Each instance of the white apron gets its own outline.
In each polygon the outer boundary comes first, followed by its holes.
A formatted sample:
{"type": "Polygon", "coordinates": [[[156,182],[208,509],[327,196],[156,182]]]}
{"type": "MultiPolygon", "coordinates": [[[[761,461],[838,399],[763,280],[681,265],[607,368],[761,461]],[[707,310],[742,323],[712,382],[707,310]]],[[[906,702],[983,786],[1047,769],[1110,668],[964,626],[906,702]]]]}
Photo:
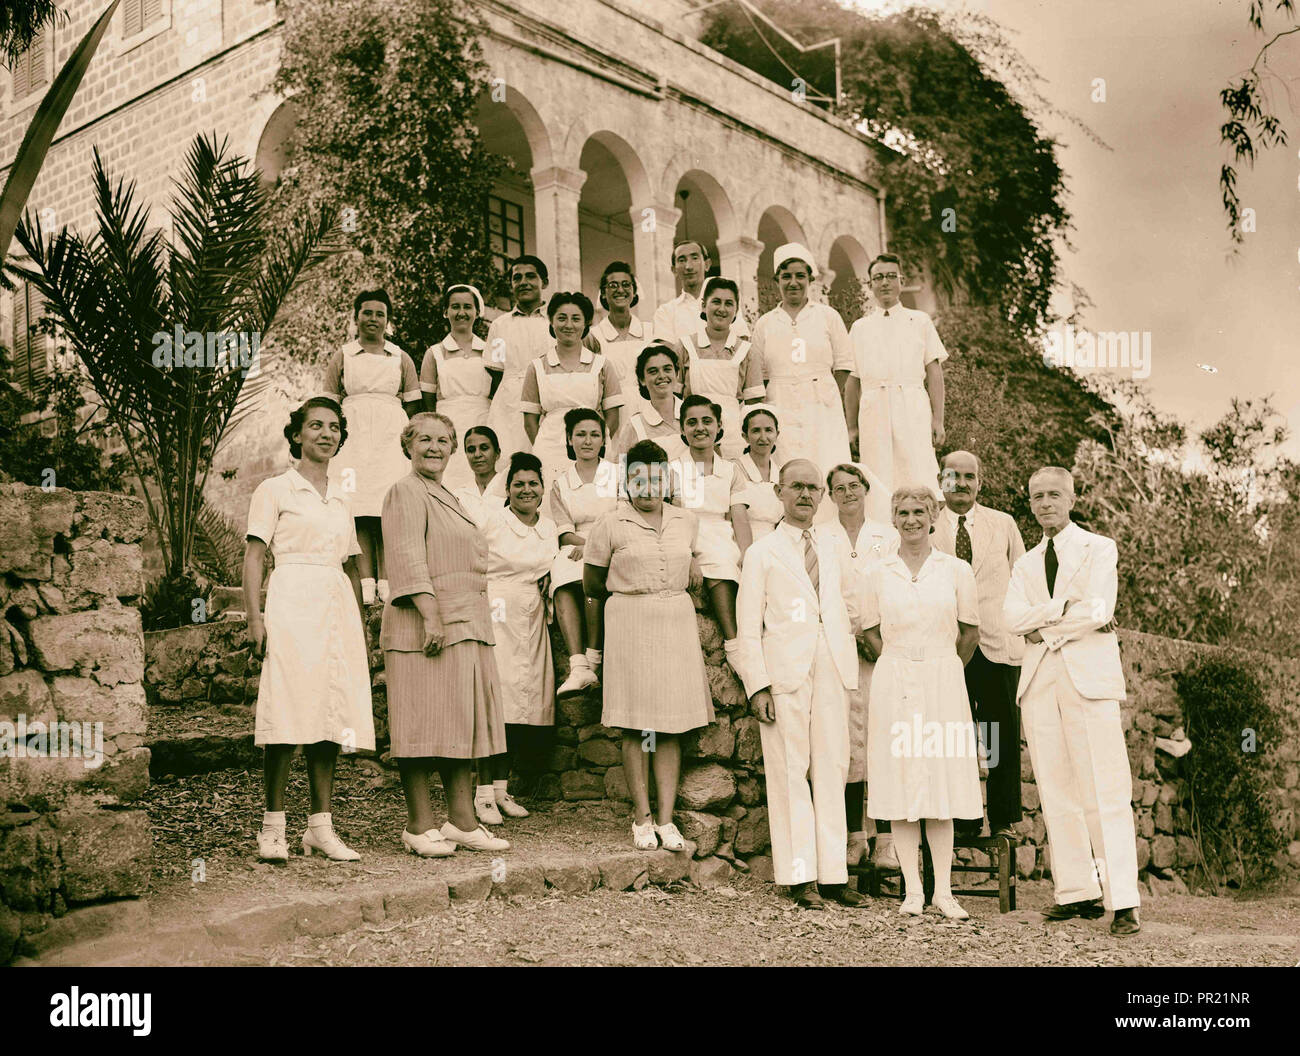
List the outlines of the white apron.
{"type": "Polygon", "coordinates": [[[463,354],[449,358],[440,342],[431,349],[437,365],[438,386],[437,411],[451,419],[456,425],[457,447],[445,469],[441,484],[450,491],[474,484],[474,477],[464,454],[464,433],[471,427],[486,424],[491,406],[490,394],[492,376],[485,367],[481,356],[463,354]]]}
{"type": "Polygon", "coordinates": [[[722,456],[734,460],[744,451],[745,442],[741,429],[742,420],[739,400],[741,368],[750,350],[750,340],[741,337],[732,356],[726,359],[717,359],[700,356],[695,345],[696,337],[684,336],[682,342],[688,357],[691,393],[705,396],[722,407],[723,436],[720,446],[722,456]]]}
{"type": "Polygon", "coordinates": [[[771,456],[770,470],[774,480],[763,480],[752,458],[747,454],[740,455],[736,462],[747,482],[743,490],[736,497],[736,501],[746,506],[753,542],[772,532],[777,522],[784,516],[784,508],[774,489],[774,484],[779,476],[780,467],[775,454],[771,456]]]}
{"type": "Polygon", "coordinates": [[[545,358],[537,360],[537,378],[540,404],[543,410],[542,420],[532,448],[534,454],[542,461],[545,485],[549,489],[558,473],[567,471],[571,460],[567,456],[564,416],[568,410],[580,407],[595,409],[603,418],[601,372],[605,361],[603,355],[596,354],[584,370],[573,372],[558,371],[553,373],[545,371],[545,358]]]}
{"type": "Polygon", "coordinates": [[[493,614],[494,653],[497,664],[505,724],[552,725],[554,721],[554,675],[544,599],[536,581],[521,582],[517,579],[489,577],[487,590],[490,608],[493,614]],[[498,620],[497,613],[503,614],[504,619],[498,620]]]}
{"type": "Polygon", "coordinates": [[[672,463],[675,491],[680,506],[695,513],[698,521],[698,562],[702,573],[707,579],[739,581],[739,566],[740,554],[731,523],[725,516],[730,511],[733,476],[738,472],[735,464],[715,456],[712,474],[701,474],[688,454],[672,463]]]}
{"type": "Polygon", "coordinates": [[[338,484],[344,493],[353,517],[380,517],[386,491],[395,482],[410,473],[410,465],[401,448],[401,435],[408,420],[400,399],[402,358],[400,354],[382,355],[362,352],[343,355],[343,411],[347,421],[348,437],[329,467],[329,479],[338,484]]]}

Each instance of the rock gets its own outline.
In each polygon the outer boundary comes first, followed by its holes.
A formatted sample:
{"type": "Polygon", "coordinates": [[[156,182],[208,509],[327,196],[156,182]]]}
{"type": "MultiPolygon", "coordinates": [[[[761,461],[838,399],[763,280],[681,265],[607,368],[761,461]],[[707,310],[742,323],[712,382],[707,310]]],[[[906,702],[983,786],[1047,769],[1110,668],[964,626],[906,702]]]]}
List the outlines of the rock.
{"type": "Polygon", "coordinates": [[[701,888],[709,888],[723,885],[730,881],[734,871],[730,863],[720,857],[707,857],[690,862],[689,877],[692,883],[701,888]]]}
{"type": "Polygon", "coordinates": [[[63,869],[63,892],[69,903],[93,902],[105,899],[140,896],[147,891],[152,863],[152,839],[147,814],[143,811],[99,811],[80,814],[59,813],[57,820],[63,869]]]}
{"type": "Polygon", "coordinates": [[[100,768],[88,771],[85,780],[87,786],[106,790],[112,793],[121,804],[133,803],[142,797],[148,789],[150,779],[151,749],[142,746],[126,748],[119,745],[120,750],[106,760],[100,768]]]}
{"type": "Polygon", "coordinates": [[[736,793],[735,779],[730,771],[716,763],[705,763],[686,768],[679,785],[678,798],[679,804],[689,810],[700,810],[722,806],[730,802],[736,793]]]}
{"type": "Polygon", "coordinates": [[[1157,831],[1168,833],[1173,830],[1173,816],[1171,807],[1167,803],[1161,802],[1156,805],[1154,813],[1154,821],[1157,831]]]}
{"type": "Polygon", "coordinates": [[[611,766],[604,775],[605,798],[622,802],[628,801],[631,797],[627,786],[624,766],[611,766]]]}
{"type": "Polygon", "coordinates": [[[143,594],[143,569],[141,548],[137,545],[114,543],[102,539],[94,541],[90,547],[75,550],[70,557],[70,567],[66,582],[66,592],[69,602],[81,607],[91,604],[102,598],[135,598],[143,594]]]}
{"type": "Polygon", "coordinates": [[[674,852],[661,848],[648,854],[646,860],[648,879],[650,883],[660,886],[688,877],[692,857],[696,846],[688,840],[684,851],[674,852]]]}
{"type": "MultiPolygon", "coordinates": [[[[54,950],[116,934],[143,933],[149,925],[149,908],[145,902],[137,899],[122,900],[72,909],[60,917],[46,917],[33,929],[31,917],[15,944],[14,953],[21,952],[29,956],[39,956],[54,950]]],[[[4,963],[3,951],[4,909],[0,906],[0,964],[4,963]]]]}
{"type": "Polygon", "coordinates": [[[768,812],[766,807],[755,807],[748,812],[746,816],[738,821],[734,841],[735,852],[744,856],[763,851],[771,844],[768,824],[768,812]]]}
{"type": "Polygon", "coordinates": [[[405,919],[426,916],[448,907],[450,903],[450,893],[447,882],[440,880],[430,880],[385,895],[383,904],[386,917],[394,919],[405,919]]]}
{"type": "Polygon", "coordinates": [[[747,870],[750,875],[761,881],[774,882],[773,862],[770,856],[760,855],[746,859],[747,870]]]}
{"type": "Polygon", "coordinates": [[[703,859],[715,853],[720,840],[721,821],[715,815],[688,810],[675,813],[675,820],[683,836],[697,844],[697,855],[703,859]]]}
{"type": "Polygon", "coordinates": [[[1292,840],[1287,847],[1287,855],[1293,863],[1300,865],[1300,840],[1292,840]]]}
{"type": "Polygon", "coordinates": [[[1159,787],[1158,798],[1158,802],[1162,804],[1173,804],[1178,798],[1178,793],[1174,786],[1170,784],[1163,784],[1159,787]]]}
{"type": "Polygon", "coordinates": [[[560,787],[564,800],[603,799],[605,794],[605,784],[603,775],[581,770],[572,770],[560,774],[560,787]]]}
{"type": "Polygon", "coordinates": [[[1151,848],[1149,840],[1139,836],[1136,841],[1137,857],[1137,869],[1140,872],[1146,868],[1150,862],[1151,858],[1151,848]]]}
{"type": "Polygon", "coordinates": [[[584,742],[594,737],[602,738],[613,741],[617,744],[621,742],[621,731],[596,723],[581,728],[576,735],[579,743],[584,742]]]}
{"type": "Polygon", "coordinates": [[[1139,836],[1150,839],[1155,836],[1156,830],[1155,820],[1151,810],[1147,809],[1140,809],[1137,813],[1135,821],[1136,829],[1139,836]]]}
{"type": "Polygon", "coordinates": [[[746,816],[748,809],[744,806],[738,803],[733,803],[727,807],[725,813],[728,818],[737,821],[746,816]]]}
{"type": "Polygon", "coordinates": [[[450,899],[454,901],[482,901],[487,898],[493,887],[491,872],[475,872],[447,878],[447,885],[450,899]]]}
{"type": "Polygon", "coordinates": [[[60,674],[52,679],[52,699],[59,714],[64,720],[86,722],[103,722],[105,738],[113,738],[122,733],[145,734],[147,722],[147,702],[143,686],[139,682],[105,686],[95,679],[60,674]]]}
{"type": "Polygon", "coordinates": [[[0,485],[0,504],[6,512],[0,519],[0,573],[10,573],[21,579],[49,581],[51,577],[51,560],[55,553],[55,536],[70,536],[76,511],[76,493],[60,489],[46,493],[40,488],[17,484],[0,485]]]}
{"type": "Polygon", "coordinates": [[[622,891],[633,887],[636,881],[647,876],[648,864],[646,857],[639,853],[633,853],[601,858],[598,865],[601,885],[609,890],[622,891]]]}
{"type": "Polygon", "coordinates": [[[599,695],[581,694],[562,699],[557,702],[557,720],[558,724],[580,727],[599,722],[601,711],[601,701],[599,695]]]}
{"type": "Polygon", "coordinates": [[[1027,811],[1040,809],[1040,799],[1036,784],[1037,783],[1022,781],[1021,786],[1022,806],[1027,811]]]}
{"type": "Polygon", "coordinates": [[[722,715],[717,718],[716,722],[693,732],[686,740],[685,751],[701,758],[728,761],[734,752],[736,736],[728,716],[722,715]]]}
{"type": "Polygon", "coordinates": [[[720,840],[725,843],[734,841],[737,825],[736,819],[723,816],[720,820],[720,840]]]}
{"type": "Polygon", "coordinates": [[[345,933],[359,928],[363,922],[362,902],[360,897],[346,898],[333,898],[323,897],[298,906],[294,922],[299,935],[315,937],[326,937],[345,933]]]}
{"type": "Polygon", "coordinates": [[[7,964],[13,957],[17,944],[21,926],[20,917],[0,904],[0,966],[7,964]]]}
{"type": "Polygon", "coordinates": [[[33,653],[38,665],[49,672],[76,670],[83,674],[92,672],[101,685],[138,682],[143,679],[144,651],[139,612],[130,608],[113,609],[109,608],[62,615],[43,616],[29,622],[28,631],[33,653]]]}
{"type": "Polygon", "coordinates": [[[49,723],[57,718],[50,687],[40,671],[29,669],[23,669],[0,677],[0,721],[16,722],[18,715],[25,715],[28,724],[38,721],[49,723]]]}
{"type": "Polygon", "coordinates": [[[741,803],[746,806],[754,806],[761,802],[763,795],[763,788],[762,783],[753,777],[746,776],[737,779],[737,793],[741,803]]]}
{"type": "Polygon", "coordinates": [[[570,895],[579,895],[587,893],[600,883],[600,870],[594,865],[585,861],[545,863],[543,867],[546,886],[570,895]]]}
{"type": "Polygon", "coordinates": [[[1156,836],[1152,842],[1150,864],[1158,869],[1166,869],[1171,867],[1175,864],[1176,854],[1176,842],[1173,837],[1161,834],[1156,836]]]}
{"type": "Polygon", "coordinates": [[[545,762],[545,770],[561,773],[565,771],[572,770],[577,767],[578,758],[577,753],[573,748],[561,745],[552,747],[545,762]]]}
{"type": "Polygon", "coordinates": [[[1142,781],[1141,802],[1142,807],[1152,807],[1156,802],[1159,792],[1159,787],[1155,782],[1147,781],[1142,781]]]}
{"type": "Polygon", "coordinates": [[[1200,861],[1200,854],[1196,842],[1189,836],[1181,835],[1176,837],[1176,847],[1177,865],[1184,867],[1195,865],[1200,861]]]}
{"type": "Polygon", "coordinates": [[[1020,844],[1015,849],[1015,865],[1017,878],[1029,879],[1034,872],[1037,864],[1037,849],[1031,844],[1020,844]]]}
{"type": "Polygon", "coordinates": [[[738,762],[752,765],[760,763],[762,759],[762,748],[758,720],[750,715],[737,719],[734,725],[736,737],[735,758],[738,762]]]}
{"type": "Polygon", "coordinates": [[[92,533],[116,542],[135,543],[141,540],[148,529],[147,511],[144,502],[137,497],[105,492],[76,492],[79,506],[75,522],[79,535],[83,537],[92,533]]]}
{"type": "Polygon", "coordinates": [[[584,760],[595,765],[608,767],[621,763],[622,755],[620,746],[608,740],[601,738],[592,738],[580,744],[577,754],[584,760]]]}
{"type": "Polygon", "coordinates": [[[544,870],[540,865],[516,865],[505,859],[495,859],[492,863],[493,873],[491,874],[492,884],[490,893],[492,897],[509,898],[517,897],[540,898],[544,896],[546,887],[544,870]]]}
{"type": "Polygon", "coordinates": [[[731,861],[735,860],[734,844],[730,841],[720,842],[715,852],[716,856],[731,861]]]}

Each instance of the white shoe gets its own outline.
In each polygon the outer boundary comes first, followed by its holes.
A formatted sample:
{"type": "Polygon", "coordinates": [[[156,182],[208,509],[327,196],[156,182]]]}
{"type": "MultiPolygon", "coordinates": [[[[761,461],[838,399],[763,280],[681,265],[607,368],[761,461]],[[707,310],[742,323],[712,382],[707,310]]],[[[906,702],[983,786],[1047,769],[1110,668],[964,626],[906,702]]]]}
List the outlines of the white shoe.
{"type": "Polygon", "coordinates": [[[385,579],[379,579],[376,584],[376,593],[379,600],[386,603],[389,599],[389,582],[385,579]]]}
{"type": "Polygon", "coordinates": [[[872,864],[879,868],[885,868],[900,869],[900,867],[893,844],[892,833],[882,833],[877,836],[876,848],[872,856],[872,864]]]}
{"type": "Polygon", "coordinates": [[[333,861],[359,861],[361,857],[358,853],[346,846],[337,836],[331,827],[323,829],[308,827],[302,838],[302,847],[304,856],[310,857],[313,851],[318,851],[333,861]]]}
{"type": "Polygon", "coordinates": [[[403,845],[409,852],[422,857],[448,857],[454,855],[456,850],[455,844],[442,838],[441,833],[436,829],[431,829],[422,834],[412,834],[403,829],[401,836],[403,845]]]}
{"type": "Polygon", "coordinates": [[[960,905],[951,894],[942,896],[933,896],[932,903],[946,918],[954,920],[969,920],[969,915],[960,905]]]}
{"type": "Polygon", "coordinates": [[[658,848],[658,839],[656,835],[656,827],[651,821],[639,825],[633,821],[632,828],[635,848],[642,850],[653,850],[658,848]]]}
{"type": "Polygon", "coordinates": [[[673,822],[663,825],[654,824],[654,830],[659,838],[661,845],[669,851],[681,851],[685,849],[685,840],[673,822]]]}
{"type": "Polygon", "coordinates": [[[477,851],[504,851],[510,848],[509,841],[493,836],[482,825],[468,832],[460,830],[449,821],[440,829],[443,839],[458,846],[477,851]]]}
{"type": "Polygon", "coordinates": [[[476,798],[474,804],[476,816],[480,822],[489,825],[501,825],[504,820],[494,798],[476,798]]]}
{"type": "Polygon", "coordinates": [[[567,696],[577,694],[599,684],[599,680],[589,667],[584,666],[571,668],[569,675],[557,691],[557,696],[567,696]]]}
{"type": "Polygon", "coordinates": [[[287,842],[284,830],[273,830],[261,829],[257,835],[258,855],[260,860],[271,862],[287,862],[289,855],[287,842]]]}
{"type": "Polygon", "coordinates": [[[374,603],[376,595],[376,584],[374,578],[361,578],[362,604],[368,606],[374,603]]]}
{"type": "Polygon", "coordinates": [[[846,851],[846,865],[851,866],[858,866],[867,855],[868,845],[868,839],[865,832],[858,831],[849,833],[846,851]]]}
{"type": "Polygon", "coordinates": [[[924,894],[910,894],[905,896],[899,910],[900,914],[912,916],[921,916],[924,909],[924,894]]]}
{"type": "Polygon", "coordinates": [[[510,793],[506,792],[496,797],[496,804],[500,813],[511,818],[521,818],[528,817],[530,812],[516,801],[510,793]]]}

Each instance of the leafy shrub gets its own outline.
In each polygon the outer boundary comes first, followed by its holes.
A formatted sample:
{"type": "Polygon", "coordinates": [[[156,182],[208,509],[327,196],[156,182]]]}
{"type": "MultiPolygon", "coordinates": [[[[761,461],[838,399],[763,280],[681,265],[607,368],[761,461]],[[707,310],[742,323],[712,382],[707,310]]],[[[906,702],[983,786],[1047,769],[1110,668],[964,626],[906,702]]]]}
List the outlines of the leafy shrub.
{"type": "Polygon", "coordinates": [[[149,585],[142,599],[140,609],[144,631],[159,630],[187,626],[197,622],[194,618],[197,611],[207,612],[212,586],[202,583],[187,571],[178,574],[164,575],[149,585]],[[195,601],[202,600],[202,607],[196,611],[195,601]]]}

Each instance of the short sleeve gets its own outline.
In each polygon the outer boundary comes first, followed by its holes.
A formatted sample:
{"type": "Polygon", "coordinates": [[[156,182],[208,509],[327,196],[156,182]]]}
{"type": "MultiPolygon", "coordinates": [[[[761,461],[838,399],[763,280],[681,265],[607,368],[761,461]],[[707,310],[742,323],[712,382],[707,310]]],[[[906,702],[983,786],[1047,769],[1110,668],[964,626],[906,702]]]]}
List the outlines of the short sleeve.
{"type": "Polygon", "coordinates": [[[401,385],[402,393],[401,397],[403,402],[411,402],[420,400],[422,395],[419,378],[414,362],[409,354],[402,352],[401,357],[401,385]]]}
{"type": "Polygon", "coordinates": [[[438,392],[438,379],[437,358],[435,352],[435,346],[431,346],[425,353],[419,374],[419,386],[422,392],[436,396],[438,392]]]}
{"type": "Polygon", "coordinates": [[[749,489],[750,483],[738,463],[731,461],[732,471],[730,486],[730,505],[736,505],[740,503],[740,495],[749,489]]]}
{"type": "Polygon", "coordinates": [[[848,333],[852,362],[849,369],[850,376],[861,379],[861,372],[858,365],[859,359],[857,353],[863,341],[864,323],[868,316],[864,316],[854,322],[848,333]]]}
{"type": "Polygon", "coordinates": [[[881,623],[879,599],[879,592],[882,580],[880,569],[876,566],[869,569],[863,578],[860,599],[860,615],[861,625],[864,630],[876,627],[881,623]]]}
{"type": "Polygon", "coordinates": [[[343,352],[340,348],[330,356],[325,366],[322,378],[322,393],[341,399],[344,394],[343,389],[343,352]]]}
{"type": "Polygon", "coordinates": [[[956,570],[957,619],[961,623],[975,626],[979,625],[978,591],[975,576],[971,566],[965,561],[953,558],[956,570]]]}
{"type": "Polygon", "coordinates": [[[621,390],[621,385],[616,372],[609,360],[605,359],[600,367],[601,383],[603,397],[601,409],[606,410],[620,407],[626,402],[621,390]]]}
{"type": "MultiPolygon", "coordinates": [[[[249,509],[246,536],[259,539],[268,545],[271,543],[278,519],[279,508],[278,499],[279,489],[276,483],[277,478],[268,478],[260,483],[255,490],[251,499],[249,509]]],[[[355,533],[352,540],[355,544],[355,533]]],[[[349,518],[350,523],[355,523],[349,518]]]]}
{"type": "Polygon", "coordinates": [[[560,484],[560,478],[557,477],[549,495],[549,500],[552,517],[557,530],[557,536],[575,530],[572,515],[565,497],[565,490],[560,484]]]}
{"type": "Polygon", "coordinates": [[[519,411],[526,414],[542,414],[543,410],[540,403],[539,384],[537,374],[539,369],[537,360],[532,360],[525,372],[520,401],[518,405],[519,411]]]}
{"type": "Polygon", "coordinates": [[[761,398],[765,395],[761,365],[751,343],[750,349],[741,366],[739,382],[740,386],[739,399],[742,401],[750,399],[761,398]]]}
{"type": "Polygon", "coordinates": [[[925,341],[924,364],[928,365],[931,362],[942,362],[948,358],[948,354],[943,344],[932,319],[926,314],[925,319],[926,334],[925,341]]]}
{"type": "Polygon", "coordinates": [[[854,358],[846,327],[838,311],[827,304],[825,310],[826,325],[832,354],[832,371],[852,371],[854,367],[854,358]]]}
{"type": "Polygon", "coordinates": [[[356,532],[356,520],[349,515],[347,519],[349,527],[349,540],[346,555],[350,557],[356,556],[362,553],[362,552],[356,532]]]}
{"type": "Polygon", "coordinates": [[[613,550],[613,528],[616,515],[612,512],[604,515],[594,524],[587,538],[584,548],[583,557],[584,563],[599,567],[608,568],[611,563],[613,550]]]}
{"type": "Polygon", "coordinates": [[[760,381],[766,381],[768,377],[766,358],[766,316],[763,316],[756,322],[751,340],[750,359],[754,360],[760,381]]]}

